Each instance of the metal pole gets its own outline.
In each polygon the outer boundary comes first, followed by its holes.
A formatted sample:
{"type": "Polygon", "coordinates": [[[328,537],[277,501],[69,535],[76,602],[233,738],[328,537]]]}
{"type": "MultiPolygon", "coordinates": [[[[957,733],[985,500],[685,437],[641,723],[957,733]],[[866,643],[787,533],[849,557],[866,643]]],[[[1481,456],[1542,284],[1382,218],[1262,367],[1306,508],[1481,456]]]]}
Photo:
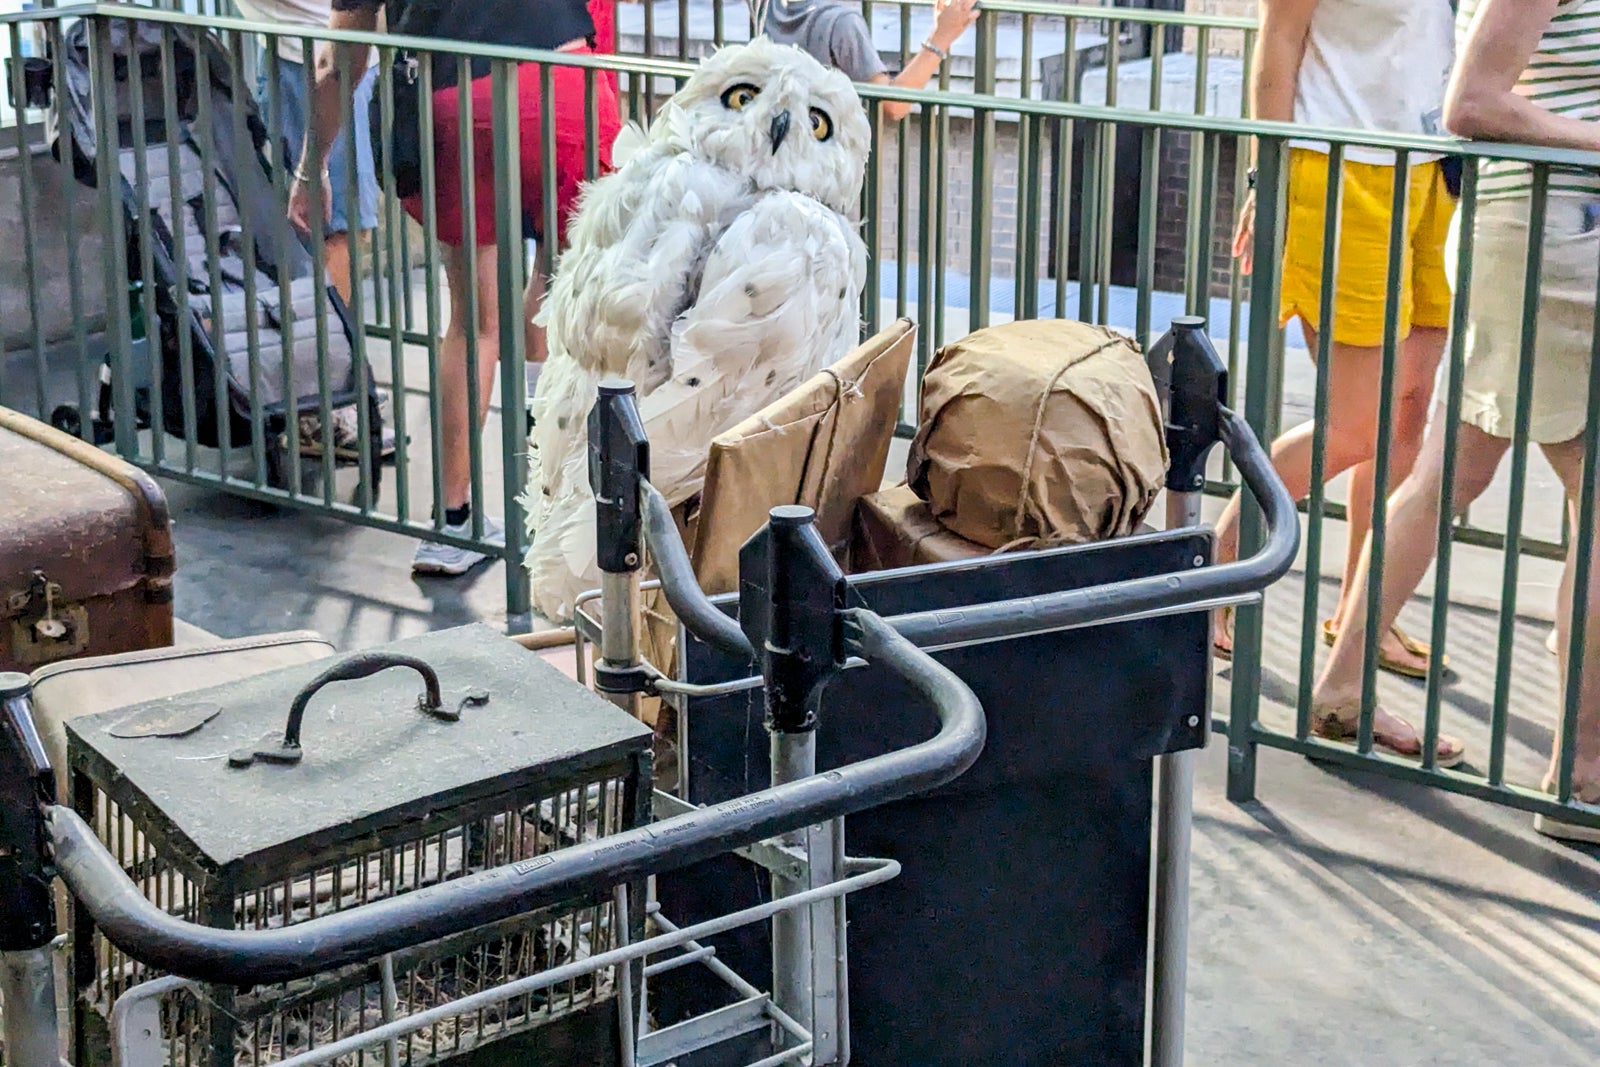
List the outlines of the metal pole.
{"type": "Polygon", "coordinates": [[[25,950],[0,952],[0,999],[3,1003],[2,1020],[7,1063],[22,1067],[56,1067],[61,1061],[56,1010],[54,955],[49,946],[25,950]]]}
{"type": "MultiPolygon", "coordinates": [[[[1193,788],[1198,748],[1188,748],[1159,756],[1156,793],[1152,914],[1150,1063],[1155,1067],[1182,1067],[1183,1052],[1193,788]]],[[[1168,530],[1199,526],[1206,457],[1219,438],[1221,406],[1226,393],[1226,368],[1206,334],[1204,318],[1188,317],[1174,320],[1170,331],[1150,351],[1150,366],[1165,408],[1167,440],[1172,459],[1166,482],[1168,530]]]]}
{"type": "MultiPolygon", "coordinates": [[[[622,572],[602,572],[600,656],[605,667],[617,671],[627,671],[639,666],[641,659],[638,625],[641,611],[640,570],[622,572]]],[[[610,692],[605,694],[611,701],[637,719],[641,710],[641,695],[636,692],[610,692]]]]}
{"type": "MultiPolygon", "coordinates": [[[[775,1004],[808,1031],[814,1031],[812,994],[811,911],[808,907],[775,914],[772,921],[773,999],[775,1004]]],[[[815,731],[791,732],[773,730],[770,741],[772,785],[779,785],[811,777],[815,772],[815,731]]],[[[775,872],[770,876],[773,899],[781,899],[810,889],[808,873],[797,880],[775,872]]],[[[809,856],[810,827],[780,836],[781,844],[805,850],[809,856]]]]}
{"type": "MultiPolygon", "coordinates": [[[[792,506],[772,509],[768,527],[741,553],[741,584],[766,582],[764,603],[750,603],[749,618],[741,619],[753,647],[761,649],[772,779],[775,786],[811,778],[816,774],[816,712],[823,682],[842,665],[835,605],[844,579],[815,528],[812,509],[792,506]]],[[[834,911],[825,907],[806,907],[773,917],[773,1002],[812,1034],[812,1065],[838,1064],[842,1028],[838,925],[834,911]]],[[[804,892],[834,877],[836,825],[805,827],[780,837],[781,843],[806,852],[805,868],[794,876],[773,872],[771,886],[774,900],[804,892]]]]}
{"type": "MultiPolygon", "coordinates": [[[[1151,1055],[1152,1067],[1182,1067],[1183,1053],[1193,789],[1198,749],[1167,754],[1159,758],[1156,806],[1154,923],[1151,1055]]],[[[1168,529],[1198,525],[1200,518],[1201,493],[1196,492],[1168,493],[1168,529]]]]}
{"type": "Polygon", "coordinates": [[[56,1010],[55,968],[51,946],[55,931],[54,901],[45,861],[45,836],[42,805],[55,799],[54,776],[45,750],[32,719],[30,678],[22,673],[0,673],[0,916],[0,982],[6,1062],[21,1067],[56,1067],[61,1061],[56,1010]]]}

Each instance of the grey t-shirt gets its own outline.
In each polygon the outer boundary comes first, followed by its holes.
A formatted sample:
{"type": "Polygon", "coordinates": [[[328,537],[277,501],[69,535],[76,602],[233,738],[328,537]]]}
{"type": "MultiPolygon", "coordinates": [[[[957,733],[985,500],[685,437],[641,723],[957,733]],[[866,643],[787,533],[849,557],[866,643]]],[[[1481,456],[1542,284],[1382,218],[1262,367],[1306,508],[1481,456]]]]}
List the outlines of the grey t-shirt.
{"type": "Polygon", "coordinates": [[[766,16],[765,32],[773,42],[798,46],[822,63],[837,68],[854,81],[867,82],[877,75],[889,73],[873,44],[870,30],[858,6],[843,0],[771,0],[766,16]]]}

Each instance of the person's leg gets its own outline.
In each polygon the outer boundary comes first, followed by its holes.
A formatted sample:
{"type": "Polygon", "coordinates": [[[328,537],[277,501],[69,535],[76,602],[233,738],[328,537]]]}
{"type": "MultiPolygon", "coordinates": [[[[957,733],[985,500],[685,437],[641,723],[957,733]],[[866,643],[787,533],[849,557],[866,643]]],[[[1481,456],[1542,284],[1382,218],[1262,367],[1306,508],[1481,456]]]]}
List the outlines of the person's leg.
{"type": "MultiPolygon", "coordinates": [[[[1329,354],[1326,450],[1322,476],[1329,481],[1359,464],[1371,461],[1375,447],[1377,408],[1381,367],[1381,349],[1346,345],[1335,342],[1329,354]]],[[[1272,445],[1273,465],[1292,497],[1299,501],[1310,494],[1314,424],[1309,420],[1279,437],[1272,445]]],[[[1226,506],[1216,525],[1218,561],[1223,562],[1237,558],[1240,496],[1237,492],[1226,506]]],[[[1217,630],[1217,644],[1220,651],[1231,651],[1231,641],[1222,626],[1217,630]]],[[[1308,343],[1315,349],[1315,331],[1306,326],[1308,343]]]]}
{"type": "Polygon", "coordinates": [[[441,409],[443,479],[446,497],[442,506],[451,511],[469,504],[471,493],[470,435],[481,432],[495,383],[499,354],[499,324],[496,247],[492,245],[476,249],[477,296],[476,339],[478,411],[469,410],[467,327],[470,300],[466,285],[466,250],[449,246],[444,257],[451,304],[450,320],[441,350],[439,401],[441,409]]]}
{"type": "MultiPolygon", "coordinates": [[[[440,450],[444,499],[437,502],[445,529],[459,536],[469,536],[474,525],[470,511],[472,479],[471,436],[480,433],[490,404],[499,358],[498,289],[494,282],[497,263],[496,248],[492,245],[476,250],[477,304],[474,319],[467,284],[467,251],[459,246],[445,246],[444,263],[450,298],[450,317],[440,349],[439,379],[436,401],[439,407],[441,435],[440,450]],[[475,322],[475,345],[478,398],[477,411],[471,410],[469,384],[468,321],[475,322]]],[[[464,573],[488,558],[481,552],[423,541],[417,549],[412,568],[418,573],[456,575],[464,573]]],[[[484,537],[493,543],[503,536],[503,528],[488,516],[483,516],[484,537]]]]}
{"type": "MultiPolygon", "coordinates": [[[[534,321],[544,302],[546,290],[545,279],[536,265],[530,272],[524,295],[525,359],[531,365],[541,365],[547,360],[548,352],[545,328],[534,321]]],[[[536,372],[530,366],[529,389],[536,378],[536,372]]]]}
{"type": "MultiPolygon", "coordinates": [[[[1446,330],[1418,327],[1402,343],[1398,357],[1393,426],[1387,486],[1392,492],[1411,471],[1421,449],[1435,374],[1449,335],[1446,330]]],[[[1345,622],[1355,577],[1371,527],[1376,479],[1376,462],[1364,462],[1352,468],[1347,505],[1347,547],[1339,602],[1331,617],[1334,632],[1345,622]]],[[[1427,656],[1411,650],[1395,632],[1386,632],[1381,646],[1385,660],[1421,670],[1427,669],[1427,656]]],[[[1376,434],[1372,445],[1376,453],[1376,434]]]]}
{"type": "MultiPolygon", "coordinates": [[[[1568,669],[1577,562],[1580,547],[1588,548],[1590,573],[1586,599],[1587,618],[1580,651],[1585,668],[1580,679],[1573,782],[1574,796],[1583,803],[1600,804],[1600,538],[1591,530],[1585,546],[1574,521],[1570,546],[1559,591],[1557,617],[1559,670],[1564,688],[1557,722],[1566,709],[1564,686],[1568,669]]],[[[1541,447],[1572,500],[1581,499],[1583,456],[1582,438],[1541,447]]],[[[1549,769],[1542,786],[1553,790],[1559,773],[1561,731],[1558,726],[1549,769]]]]}
{"type": "MultiPolygon", "coordinates": [[[[1418,464],[1390,498],[1386,528],[1388,549],[1382,574],[1379,625],[1387,633],[1434,558],[1443,478],[1445,427],[1435,424],[1425,444],[1418,464]]],[[[1312,693],[1314,715],[1332,717],[1347,726],[1359,717],[1367,624],[1370,545],[1369,538],[1349,586],[1347,617],[1312,693]]],[[[1492,479],[1508,443],[1463,422],[1458,427],[1453,507],[1464,508],[1480,495],[1492,479]]],[[[1376,711],[1376,733],[1391,749],[1413,753],[1420,751],[1419,735],[1408,723],[1381,708],[1376,711]]],[[[1445,739],[1441,739],[1439,756],[1447,755],[1445,739]]]]}

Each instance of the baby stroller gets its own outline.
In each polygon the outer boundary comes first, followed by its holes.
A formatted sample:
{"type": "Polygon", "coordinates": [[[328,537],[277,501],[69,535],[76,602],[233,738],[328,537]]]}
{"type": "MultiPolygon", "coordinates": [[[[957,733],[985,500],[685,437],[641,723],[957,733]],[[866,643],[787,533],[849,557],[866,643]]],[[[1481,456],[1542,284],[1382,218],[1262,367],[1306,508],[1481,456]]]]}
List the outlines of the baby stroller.
{"type": "MultiPolygon", "coordinates": [[[[287,487],[290,419],[301,418],[302,451],[316,455],[329,437],[336,454],[359,454],[354,404],[367,403],[371,487],[379,484],[384,441],[380,400],[369,369],[358,362],[348,311],[332,287],[319,294],[307,252],[284,220],[267,153],[268,135],[254,100],[243,92],[233,58],[213,34],[191,28],[113,19],[105,24],[116,108],[117,163],[130,284],[152,289],[158,322],[152,325],[149,346],[133,346],[160,353],[159,366],[132,367],[137,427],[150,428],[159,389],[161,431],[208,448],[249,447],[259,417],[269,485],[287,487]],[[163,73],[173,82],[171,100],[163,88],[163,73]],[[152,278],[140,277],[147,254],[152,278]]],[[[97,187],[97,135],[88,20],[80,20],[63,35],[66,99],[54,101],[55,152],[71,151],[76,179],[97,187]]],[[[91,427],[98,444],[112,438],[113,393],[108,358],[91,427]]],[[[58,428],[81,434],[82,414],[65,404],[51,416],[58,428]]]]}

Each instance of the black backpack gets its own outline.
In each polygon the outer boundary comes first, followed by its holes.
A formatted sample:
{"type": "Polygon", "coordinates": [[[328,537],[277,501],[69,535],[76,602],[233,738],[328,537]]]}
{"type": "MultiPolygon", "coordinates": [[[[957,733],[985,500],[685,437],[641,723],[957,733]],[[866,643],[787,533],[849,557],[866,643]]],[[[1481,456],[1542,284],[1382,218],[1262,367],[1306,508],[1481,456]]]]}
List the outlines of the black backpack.
{"type": "MultiPolygon", "coordinates": [[[[381,93],[375,89],[370,100],[368,117],[374,161],[378,168],[387,167],[393,177],[396,194],[403,198],[418,195],[422,184],[422,151],[420,125],[420,86],[419,67],[422,57],[406,49],[397,49],[393,58],[392,71],[393,114],[390,129],[390,155],[386,161],[383,156],[383,126],[381,93]]],[[[390,32],[401,35],[422,37],[431,35],[450,0],[388,0],[386,10],[390,32]]]]}

